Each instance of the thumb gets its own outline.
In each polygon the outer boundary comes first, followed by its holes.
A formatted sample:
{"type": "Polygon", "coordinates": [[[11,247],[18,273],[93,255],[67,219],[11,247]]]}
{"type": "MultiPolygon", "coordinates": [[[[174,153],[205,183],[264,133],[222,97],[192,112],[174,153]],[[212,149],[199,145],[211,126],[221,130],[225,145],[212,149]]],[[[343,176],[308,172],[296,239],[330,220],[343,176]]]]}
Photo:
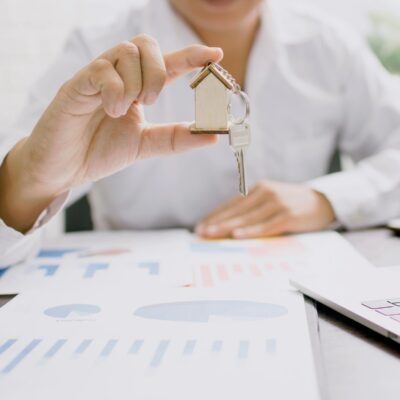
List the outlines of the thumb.
{"type": "Polygon", "coordinates": [[[163,55],[167,73],[167,83],[180,76],[190,72],[194,69],[202,67],[210,61],[215,62],[219,62],[223,57],[223,53],[222,49],[214,47],[209,47],[202,45],[193,45],[179,51],[163,55]]]}
{"type": "Polygon", "coordinates": [[[137,155],[137,159],[144,159],[157,156],[164,155],[174,154],[217,143],[218,139],[217,135],[208,134],[200,135],[191,134],[189,127],[189,124],[169,124],[167,125],[146,125],[142,132],[137,155]]]}

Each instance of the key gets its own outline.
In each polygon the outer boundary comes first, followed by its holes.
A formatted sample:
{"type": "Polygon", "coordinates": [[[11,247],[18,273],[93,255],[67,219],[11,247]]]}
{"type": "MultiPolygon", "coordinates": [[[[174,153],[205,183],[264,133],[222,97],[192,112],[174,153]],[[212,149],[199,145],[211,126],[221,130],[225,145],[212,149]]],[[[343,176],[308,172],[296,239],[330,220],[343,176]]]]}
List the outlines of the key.
{"type": "Polygon", "coordinates": [[[246,172],[246,152],[248,147],[250,143],[250,126],[246,123],[238,124],[232,124],[229,134],[229,142],[230,146],[234,152],[236,160],[237,160],[239,176],[239,191],[243,196],[247,196],[248,192],[246,172]]]}

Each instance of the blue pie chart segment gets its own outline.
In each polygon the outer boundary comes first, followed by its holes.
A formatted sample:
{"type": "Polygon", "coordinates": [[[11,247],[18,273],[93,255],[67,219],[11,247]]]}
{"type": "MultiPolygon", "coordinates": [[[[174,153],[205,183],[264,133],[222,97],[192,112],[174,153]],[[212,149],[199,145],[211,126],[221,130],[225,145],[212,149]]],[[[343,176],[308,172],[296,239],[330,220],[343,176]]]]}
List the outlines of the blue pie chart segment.
{"type": "Polygon", "coordinates": [[[71,317],[86,317],[98,313],[102,310],[99,306],[90,304],[67,304],[65,305],[60,305],[55,307],[49,308],[44,311],[44,314],[50,317],[55,318],[59,318],[63,319],[71,317]]]}
{"type": "Polygon", "coordinates": [[[196,322],[205,323],[214,317],[227,320],[236,321],[255,321],[266,320],[283,316],[287,314],[287,308],[281,305],[258,302],[229,300],[225,301],[215,300],[213,301],[202,301],[182,302],[159,304],[151,305],[139,308],[134,313],[135,316],[153,320],[173,321],[184,322],[196,322]]]}

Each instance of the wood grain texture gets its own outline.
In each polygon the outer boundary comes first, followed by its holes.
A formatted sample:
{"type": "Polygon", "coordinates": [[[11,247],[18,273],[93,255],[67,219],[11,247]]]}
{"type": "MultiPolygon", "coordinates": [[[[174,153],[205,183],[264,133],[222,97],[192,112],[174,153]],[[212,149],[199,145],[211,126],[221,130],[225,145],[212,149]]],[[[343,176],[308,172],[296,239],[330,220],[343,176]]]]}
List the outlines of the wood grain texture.
{"type": "Polygon", "coordinates": [[[228,119],[229,93],[227,89],[213,74],[209,74],[195,89],[195,100],[196,104],[195,109],[196,120],[195,125],[195,130],[212,131],[225,131],[229,129],[228,119]]]}

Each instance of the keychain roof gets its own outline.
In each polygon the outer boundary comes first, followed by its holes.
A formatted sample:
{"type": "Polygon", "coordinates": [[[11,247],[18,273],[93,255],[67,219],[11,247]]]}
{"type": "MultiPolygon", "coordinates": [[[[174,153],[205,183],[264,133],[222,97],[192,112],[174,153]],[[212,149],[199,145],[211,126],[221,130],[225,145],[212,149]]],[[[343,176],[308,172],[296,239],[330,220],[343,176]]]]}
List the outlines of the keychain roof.
{"type": "Polygon", "coordinates": [[[234,89],[234,86],[230,79],[226,75],[222,69],[218,68],[216,64],[212,62],[209,62],[207,66],[206,66],[195,76],[190,85],[192,89],[194,89],[211,73],[225,85],[227,89],[232,90],[234,89]]]}

